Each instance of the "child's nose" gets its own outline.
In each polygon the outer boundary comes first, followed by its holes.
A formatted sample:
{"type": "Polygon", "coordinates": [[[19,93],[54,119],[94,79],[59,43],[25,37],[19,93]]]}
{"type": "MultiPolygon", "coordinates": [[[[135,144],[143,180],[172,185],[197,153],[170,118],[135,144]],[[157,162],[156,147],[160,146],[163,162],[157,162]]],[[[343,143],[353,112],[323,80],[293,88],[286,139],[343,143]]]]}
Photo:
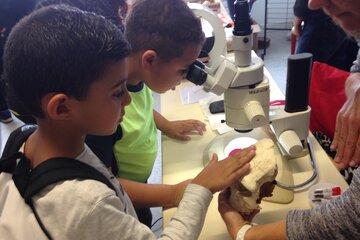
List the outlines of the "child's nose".
{"type": "Polygon", "coordinates": [[[126,106],[130,104],[131,102],[131,97],[128,91],[127,90],[124,97],[123,106],[126,106]]]}

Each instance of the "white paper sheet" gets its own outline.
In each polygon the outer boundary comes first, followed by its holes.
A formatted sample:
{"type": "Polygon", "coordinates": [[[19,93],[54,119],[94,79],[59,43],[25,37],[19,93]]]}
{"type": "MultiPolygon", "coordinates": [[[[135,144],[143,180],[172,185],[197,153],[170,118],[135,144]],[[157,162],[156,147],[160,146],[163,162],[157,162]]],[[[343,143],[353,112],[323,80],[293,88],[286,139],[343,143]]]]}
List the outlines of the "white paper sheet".
{"type": "Polygon", "coordinates": [[[189,87],[184,87],[180,89],[180,93],[181,101],[183,105],[195,103],[198,103],[200,100],[213,97],[213,96],[217,96],[215,94],[207,92],[204,91],[202,86],[193,86],[189,87]]]}

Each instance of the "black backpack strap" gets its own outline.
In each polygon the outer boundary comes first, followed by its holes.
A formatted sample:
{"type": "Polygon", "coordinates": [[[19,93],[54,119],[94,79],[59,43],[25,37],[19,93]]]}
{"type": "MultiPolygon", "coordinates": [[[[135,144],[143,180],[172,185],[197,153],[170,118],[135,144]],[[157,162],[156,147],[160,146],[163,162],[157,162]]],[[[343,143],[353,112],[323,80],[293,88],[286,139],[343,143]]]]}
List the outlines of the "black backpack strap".
{"type": "Polygon", "coordinates": [[[8,157],[12,154],[17,152],[30,135],[37,129],[37,125],[25,125],[20,127],[15,130],[10,134],[5,146],[2,154],[2,158],[7,157],[8,157]]]}
{"type": "Polygon", "coordinates": [[[90,179],[99,181],[105,184],[117,194],[117,192],[114,186],[108,178],[107,178],[95,168],[78,160],[70,158],[52,158],[40,164],[33,169],[32,170],[29,161],[23,154],[13,173],[13,180],[17,188],[27,204],[28,204],[34,213],[36,219],[44,233],[49,239],[53,239],[45,227],[38,214],[33,204],[32,197],[37,194],[46,187],[50,185],[61,181],[73,179],[90,179]]]}
{"type": "Polygon", "coordinates": [[[96,169],[89,165],[78,160],[70,158],[52,158],[40,164],[32,170],[31,176],[29,180],[28,186],[24,194],[24,198],[27,203],[31,202],[31,198],[40,192],[41,190],[50,185],[61,181],[73,179],[89,179],[96,180],[103,183],[111,189],[117,194],[117,192],[114,186],[109,179],[96,169]]]}
{"type": "Polygon", "coordinates": [[[25,125],[23,126],[18,128],[11,133],[7,141],[2,154],[0,161],[0,173],[3,172],[11,173],[15,170],[16,164],[16,160],[20,158],[21,157],[21,153],[19,153],[19,150],[23,144],[32,133],[37,129],[37,125],[25,125]]]}
{"type": "Polygon", "coordinates": [[[33,169],[32,170],[30,162],[19,150],[28,137],[37,129],[36,125],[24,125],[11,133],[6,143],[0,162],[0,172],[12,173],[12,178],[20,194],[33,211],[37,221],[46,236],[50,239],[53,239],[42,222],[32,202],[32,197],[37,194],[46,187],[57,182],[73,179],[91,179],[99,181],[105,184],[117,194],[117,192],[114,186],[108,178],[107,178],[95,168],[78,160],[70,158],[53,158],[43,162],[33,169]]]}

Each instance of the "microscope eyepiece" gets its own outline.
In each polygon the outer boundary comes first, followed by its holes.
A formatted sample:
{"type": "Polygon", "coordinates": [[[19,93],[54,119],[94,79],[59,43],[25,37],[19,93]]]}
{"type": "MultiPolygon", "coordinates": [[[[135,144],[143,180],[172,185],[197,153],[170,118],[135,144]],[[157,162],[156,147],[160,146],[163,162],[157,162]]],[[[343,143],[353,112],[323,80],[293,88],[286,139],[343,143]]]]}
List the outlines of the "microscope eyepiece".
{"type": "Polygon", "coordinates": [[[252,30],[250,17],[249,12],[249,5],[247,0],[236,0],[234,3],[235,12],[234,19],[234,26],[233,35],[236,36],[244,36],[252,34],[252,30]]]}
{"type": "Polygon", "coordinates": [[[196,60],[189,68],[186,76],[186,80],[187,78],[188,80],[196,85],[201,85],[205,83],[207,79],[207,74],[204,69],[205,69],[205,65],[201,62],[198,60],[196,60]]]}

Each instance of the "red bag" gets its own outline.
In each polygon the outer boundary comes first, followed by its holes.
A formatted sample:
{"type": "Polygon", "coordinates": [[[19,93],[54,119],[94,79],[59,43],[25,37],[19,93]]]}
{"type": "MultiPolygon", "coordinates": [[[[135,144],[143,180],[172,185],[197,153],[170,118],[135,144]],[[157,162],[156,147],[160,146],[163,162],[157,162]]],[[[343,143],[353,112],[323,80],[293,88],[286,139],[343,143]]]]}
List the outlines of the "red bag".
{"type": "Polygon", "coordinates": [[[346,101],[345,88],[345,83],[350,73],[336,68],[320,62],[314,62],[312,70],[312,75],[310,87],[309,104],[311,108],[310,125],[310,129],[312,132],[316,131],[320,131],[333,138],[334,134],[337,114],[345,102],[346,101]]]}

